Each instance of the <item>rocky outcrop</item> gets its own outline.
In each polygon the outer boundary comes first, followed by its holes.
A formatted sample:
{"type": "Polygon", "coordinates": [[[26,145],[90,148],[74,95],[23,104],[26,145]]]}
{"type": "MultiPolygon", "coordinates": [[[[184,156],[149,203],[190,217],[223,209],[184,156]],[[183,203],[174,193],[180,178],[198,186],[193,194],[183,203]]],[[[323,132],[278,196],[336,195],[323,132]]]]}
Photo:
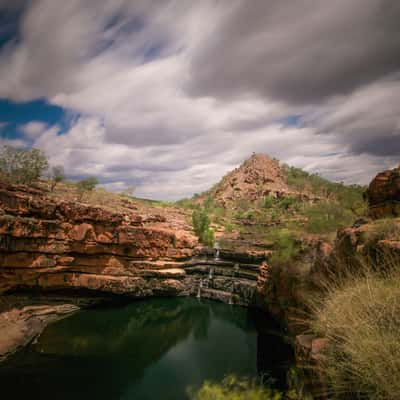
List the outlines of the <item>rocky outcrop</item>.
{"type": "Polygon", "coordinates": [[[400,167],[394,169],[385,171],[376,176],[371,183],[366,193],[369,205],[369,213],[372,218],[381,218],[387,216],[400,216],[400,167]]]}
{"type": "Polygon", "coordinates": [[[41,191],[20,186],[16,187],[2,184],[0,188],[0,204],[1,208],[0,223],[0,293],[5,292],[38,289],[42,291],[89,291],[97,293],[135,297],[170,295],[197,295],[237,304],[248,305],[253,303],[262,256],[258,254],[221,250],[217,258],[213,251],[198,247],[197,239],[185,221],[185,215],[171,212],[168,216],[157,214],[156,208],[144,214],[139,211],[124,213],[113,213],[102,208],[79,203],[55,201],[41,191]]]}
{"type": "Polygon", "coordinates": [[[61,319],[79,310],[78,306],[71,304],[66,304],[56,305],[46,304],[44,305],[36,305],[26,306],[21,308],[15,307],[0,314],[0,330],[2,333],[0,336],[0,362],[16,351],[21,347],[25,346],[41,333],[48,324],[61,319]]]}
{"type": "Polygon", "coordinates": [[[136,212],[124,213],[113,213],[102,208],[79,203],[54,201],[43,192],[32,189],[0,184],[0,292],[24,289],[43,289],[50,290],[73,289],[84,289],[116,294],[124,294],[142,297],[149,295],[180,292],[186,274],[182,267],[193,255],[198,241],[184,221],[184,215],[177,214],[169,220],[163,215],[136,212]]]}
{"type": "MultiPolygon", "coordinates": [[[[226,206],[238,200],[253,202],[261,199],[266,196],[282,197],[286,195],[292,195],[301,196],[306,195],[300,193],[287,185],[284,175],[278,161],[271,159],[264,154],[254,154],[238,168],[227,174],[215,188],[211,190],[213,199],[222,206],[226,206]]],[[[198,198],[198,201],[205,201],[207,194],[198,198]]]]}
{"type": "Polygon", "coordinates": [[[305,323],[310,312],[309,305],[310,294],[319,289],[319,284],[330,269],[331,258],[333,251],[333,247],[331,243],[325,240],[316,238],[304,238],[302,244],[302,249],[297,256],[288,263],[275,263],[271,265],[268,259],[260,265],[260,271],[257,282],[257,294],[258,304],[284,326],[285,326],[293,337],[305,331],[305,323]]]}

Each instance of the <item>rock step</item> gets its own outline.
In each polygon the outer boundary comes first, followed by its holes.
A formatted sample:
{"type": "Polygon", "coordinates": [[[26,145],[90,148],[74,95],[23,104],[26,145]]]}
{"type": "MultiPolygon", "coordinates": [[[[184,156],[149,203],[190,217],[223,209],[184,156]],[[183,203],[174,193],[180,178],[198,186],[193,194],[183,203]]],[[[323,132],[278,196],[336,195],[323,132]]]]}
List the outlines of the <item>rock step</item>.
{"type": "Polygon", "coordinates": [[[207,288],[202,288],[201,293],[201,298],[212,300],[217,300],[225,303],[229,303],[231,302],[237,304],[238,302],[238,296],[233,294],[229,292],[207,288]],[[233,301],[236,300],[236,302],[233,301]]]}
{"type": "Polygon", "coordinates": [[[188,268],[197,266],[202,267],[200,266],[209,267],[225,267],[234,268],[237,264],[241,269],[252,270],[258,273],[259,269],[259,264],[254,264],[234,262],[235,261],[222,260],[206,259],[208,258],[200,259],[195,258],[184,264],[188,268]]]}
{"type": "MultiPolygon", "coordinates": [[[[257,280],[258,272],[248,271],[240,269],[233,274],[232,271],[234,270],[231,268],[214,268],[213,273],[213,277],[221,277],[235,279],[241,278],[246,279],[253,280],[257,280]]],[[[202,267],[197,266],[197,267],[184,268],[187,274],[195,274],[200,273],[205,276],[209,274],[209,268],[202,267]]]]}

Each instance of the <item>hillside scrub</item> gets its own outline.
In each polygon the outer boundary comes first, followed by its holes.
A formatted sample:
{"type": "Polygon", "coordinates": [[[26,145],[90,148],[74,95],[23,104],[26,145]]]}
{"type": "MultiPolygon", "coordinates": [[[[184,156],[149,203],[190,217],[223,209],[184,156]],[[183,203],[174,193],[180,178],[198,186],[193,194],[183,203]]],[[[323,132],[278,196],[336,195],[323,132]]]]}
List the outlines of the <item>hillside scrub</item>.
{"type": "Polygon", "coordinates": [[[38,180],[42,176],[49,166],[46,156],[43,151],[35,148],[27,149],[21,149],[8,146],[3,146],[0,150],[0,177],[3,179],[16,184],[30,184],[38,180]]]}
{"type": "Polygon", "coordinates": [[[81,201],[85,193],[88,193],[93,191],[98,184],[99,182],[97,178],[93,177],[88,177],[90,178],[87,178],[77,182],[76,185],[78,197],[78,200],[81,201]]]}
{"type": "Polygon", "coordinates": [[[192,216],[192,222],[194,230],[196,234],[202,243],[211,247],[214,243],[214,233],[210,226],[210,220],[207,213],[205,209],[198,208],[193,211],[192,216]]]}
{"type": "Polygon", "coordinates": [[[50,186],[50,191],[53,192],[58,183],[64,182],[66,178],[64,170],[64,167],[60,165],[56,166],[53,166],[50,170],[49,174],[50,186]]]}
{"type": "Polygon", "coordinates": [[[268,241],[273,242],[274,246],[274,251],[270,259],[271,265],[279,265],[286,264],[293,259],[300,253],[301,249],[301,242],[295,232],[288,229],[278,229],[270,229],[267,234],[266,237],[268,241]]]}
{"type": "Polygon", "coordinates": [[[356,217],[349,209],[347,209],[341,204],[335,201],[323,201],[308,207],[307,208],[305,213],[307,217],[306,229],[309,233],[322,234],[332,232],[345,227],[351,225],[356,217]]]}
{"type": "MultiPolygon", "coordinates": [[[[325,286],[323,299],[313,301],[314,318],[311,324],[312,331],[318,335],[327,338],[329,345],[322,351],[321,368],[327,379],[329,395],[335,398],[349,398],[399,400],[400,383],[400,259],[386,253],[379,266],[365,262],[361,263],[362,268],[351,269],[339,279],[329,281],[325,286]]],[[[339,267],[346,270],[346,264],[339,267]]]]}

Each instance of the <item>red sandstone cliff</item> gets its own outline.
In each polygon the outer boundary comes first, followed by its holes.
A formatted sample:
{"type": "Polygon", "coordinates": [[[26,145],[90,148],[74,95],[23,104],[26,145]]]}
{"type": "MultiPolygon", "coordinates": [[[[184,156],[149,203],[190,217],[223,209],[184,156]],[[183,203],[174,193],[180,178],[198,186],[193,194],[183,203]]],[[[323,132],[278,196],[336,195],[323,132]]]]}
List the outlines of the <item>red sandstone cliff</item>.
{"type": "Polygon", "coordinates": [[[146,209],[145,215],[139,211],[123,212],[111,212],[102,208],[69,201],[58,201],[47,195],[44,191],[21,186],[12,186],[0,182],[0,293],[10,290],[23,288],[64,289],[90,289],[98,291],[138,296],[182,290],[181,280],[185,278],[185,271],[179,268],[182,262],[192,256],[197,240],[190,228],[185,222],[184,215],[175,210],[167,213],[168,217],[157,213],[158,209],[146,209]]]}

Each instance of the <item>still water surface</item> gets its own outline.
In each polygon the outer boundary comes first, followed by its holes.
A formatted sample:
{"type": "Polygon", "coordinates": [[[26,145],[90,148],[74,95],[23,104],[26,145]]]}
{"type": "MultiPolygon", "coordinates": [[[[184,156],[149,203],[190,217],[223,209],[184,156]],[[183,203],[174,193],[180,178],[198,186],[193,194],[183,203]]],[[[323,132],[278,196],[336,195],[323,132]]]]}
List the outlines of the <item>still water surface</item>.
{"type": "Polygon", "coordinates": [[[124,306],[85,310],[48,327],[36,342],[0,365],[0,384],[3,399],[57,400],[71,399],[120,400],[187,400],[186,391],[189,386],[198,387],[205,380],[219,380],[231,372],[243,376],[255,377],[260,373],[266,373],[276,379],[278,387],[282,382],[292,354],[279,336],[270,333],[263,320],[265,316],[260,317],[244,308],[190,298],[180,299],[154,299],[132,303],[124,306]]]}

